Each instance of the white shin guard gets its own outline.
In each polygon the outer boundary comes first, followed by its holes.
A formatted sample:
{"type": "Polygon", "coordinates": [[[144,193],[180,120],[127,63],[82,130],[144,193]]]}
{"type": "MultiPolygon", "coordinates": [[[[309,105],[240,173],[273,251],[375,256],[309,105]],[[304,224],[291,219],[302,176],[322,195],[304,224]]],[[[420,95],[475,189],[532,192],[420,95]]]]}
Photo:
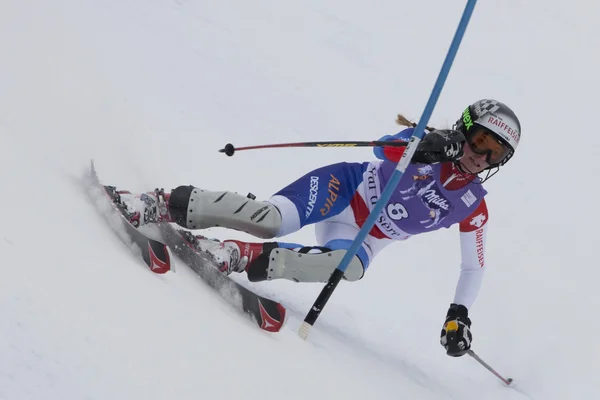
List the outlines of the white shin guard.
{"type": "MultiPolygon", "coordinates": [[[[313,254],[300,253],[289,249],[281,248],[274,248],[269,255],[269,261],[266,273],[267,280],[278,279],[286,279],[297,282],[327,282],[334,271],[346,253],[346,250],[336,250],[323,253],[313,254]]],[[[344,279],[351,281],[356,281],[362,278],[364,271],[362,263],[358,257],[354,256],[347,268],[344,274],[344,279]]]]}
{"type": "Polygon", "coordinates": [[[276,236],[281,226],[282,217],[276,207],[269,203],[258,201],[229,191],[214,192],[190,186],[182,186],[175,189],[171,194],[169,206],[171,214],[175,222],[189,229],[203,229],[213,227],[224,227],[246,232],[261,238],[272,238],[276,236]]]}

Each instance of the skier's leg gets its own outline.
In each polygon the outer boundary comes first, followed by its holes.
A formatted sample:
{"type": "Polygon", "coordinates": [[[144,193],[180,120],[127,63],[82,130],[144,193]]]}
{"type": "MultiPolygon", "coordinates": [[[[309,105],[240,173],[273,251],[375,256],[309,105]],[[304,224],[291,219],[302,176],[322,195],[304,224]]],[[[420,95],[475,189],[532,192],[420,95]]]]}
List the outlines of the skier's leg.
{"type": "MultiPolygon", "coordinates": [[[[297,282],[324,282],[328,280],[331,274],[343,257],[345,250],[333,250],[329,248],[317,246],[304,246],[300,244],[281,242],[267,242],[259,243],[245,242],[238,240],[228,240],[220,241],[193,234],[187,231],[182,231],[188,242],[199,252],[204,251],[210,253],[222,272],[228,274],[247,271],[248,279],[253,282],[277,279],[286,279],[297,282]]],[[[360,259],[355,256],[345,273],[345,278],[352,281],[360,279],[364,270],[360,259]]]]}
{"type": "Polygon", "coordinates": [[[169,210],[172,221],[189,229],[201,229],[218,226],[225,227],[246,232],[261,238],[270,238],[282,236],[294,232],[303,226],[323,220],[339,213],[348,205],[358,185],[361,181],[366,164],[352,163],[340,163],[319,168],[305,175],[278,192],[269,201],[260,201],[231,192],[214,192],[190,186],[180,186],[171,192],[169,200],[169,210]]]}
{"type": "Polygon", "coordinates": [[[257,201],[252,197],[245,197],[233,192],[214,192],[197,188],[192,186],[180,186],[167,193],[158,189],[151,193],[133,194],[127,191],[118,191],[112,188],[118,197],[116,201],[127,213],[128,218],[133,225],[137,227],[150,223],[159,222],[174,222],[183,227],[190,229],[200,229],[220,226],[247,232],[262,238],[271,238],[277,236],[280,227],[284,221],[297,219],[297,213],[293,203],[289,202],[288,207],[282,200],[280,208],[276,208],[273,204],[262,201],[257,201]]]}
{"type": "MultiPolygon", "coordinates": [[[[319,222],[315,226],[318,246],[303,246],[298,244],[277,242],[275,248],[270,244],[265,243],[263,252],[245,267],[250,281],[256,281],[278,279],[282,278],[298,282],[326,282],[337,267],[352,244],[360,229],[355,220],[353,208],[349,206],[341,212],[332,218],[319,222]]],[[[361,279],[371,260],[387,245],[394,241],[388,238],[378,238],[368,235],[358,252],[352,259],[345,270],[344,278],[349,281],[355,281],[361,279]]]]}

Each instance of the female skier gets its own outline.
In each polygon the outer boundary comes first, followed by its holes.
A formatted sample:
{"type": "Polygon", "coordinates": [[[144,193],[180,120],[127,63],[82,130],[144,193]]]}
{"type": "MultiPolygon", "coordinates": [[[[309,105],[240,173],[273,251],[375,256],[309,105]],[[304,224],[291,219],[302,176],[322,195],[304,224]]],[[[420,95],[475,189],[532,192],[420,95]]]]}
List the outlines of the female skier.
{"type": "MultiPolygon", "coordinates": [[[[230,191],[215,192],[191,186],[180,186],[167,193],[161,190],[139,195],[121,193],[121,201],[130,213],[130,221],[138,226],[150,222],[172,222],[191,230],[220,226],[246,232],[263,239],[277,238],[294,232],[307,225],[315,224],[317,246],[278,242],[263,242],[249,243],[236,240],[212,241],[200,236],[187,235],[198,250],[210,252],[220,264],[224,273],[246,272],[250,282],[284,278],[297,282],[326,282],[339,263],[378,200],[403,152],[404,147],[375,147],[373,151],[379,160],[360,163],[339,163],[322,167],[308,173],[279,191],[266,201],[256,201],[253,195],[243,196],[230,191]]],[[[482,183],[494,174],[512,157],[519,142],[521,131],[519,120],[511,109],[501,102],[485,99],[476,102],[466,108],[451,130],[437,130],[429,128],[393,194],[386,204],[357,254],[346,268],[344,279],[350,282],[361,279],[374,257],[391,242],[459,224],[462,263],[454,298],[447,313],[440,341],[450,356],[461,356],[469,350],[472,338],[468,310],[476,299],[485,269],[484,252],[488,215],[482,183]],[[452,332],[456,340],[448,341],[448,332],[452,332]]],[[[410,140],[415,125],[399,115],[397,123],[413,127],[379,140],[410,140]]]]}

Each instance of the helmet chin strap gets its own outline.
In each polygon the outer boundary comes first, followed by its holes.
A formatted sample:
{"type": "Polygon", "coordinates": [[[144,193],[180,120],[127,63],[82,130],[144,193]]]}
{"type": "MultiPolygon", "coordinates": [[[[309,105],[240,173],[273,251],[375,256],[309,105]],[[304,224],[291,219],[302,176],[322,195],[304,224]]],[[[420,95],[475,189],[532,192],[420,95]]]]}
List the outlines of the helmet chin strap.
{"type": "Polygon", "coordinates": [[[460,160],[453,162],[457,170],[464,178],[475,184],[482,184],[492,177],[498,172],[500,167],[496,165],[496,166],[486,168],[478,173],[474,173],[470,171],[460,163],[460,160]],[[483,178],[478,175],[482,173],[487,170],[487,175],[483,178]],[[475,179],[479,177],[479,180],[475,179]]]}

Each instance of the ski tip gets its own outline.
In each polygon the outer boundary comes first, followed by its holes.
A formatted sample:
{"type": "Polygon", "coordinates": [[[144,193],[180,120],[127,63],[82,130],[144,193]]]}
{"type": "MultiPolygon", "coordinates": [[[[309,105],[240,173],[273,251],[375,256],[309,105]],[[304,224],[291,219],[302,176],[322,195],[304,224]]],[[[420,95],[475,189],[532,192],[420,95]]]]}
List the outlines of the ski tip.
{"type": "Polygon", "coordinates": [[[168,251],[167,246],[159,242],[149,241],[148,245],[149,255],[148,265],[151,271],[158,274],[164,274],[171,270],[171,262],[168,251]]]}
{"type": "Polygon", "coordinates": [[[311,325],[305,321],[304,321],[300,327],[298,334],[304,340],[306,340],[308,336],[309,332],[312,327],[312,325],[311,325]]]}
{"type": "Polygon", "coordinates": [[[508,378],[506,382],[507,386],[512,385],[510,384],[514,381],[513,380],[512,378],[508,378]]]}
{"type": "Polygon", "coordinates": [[[285,315],[285,308],[279,303],[276,307],[279,315],[270,315],[263,305],[261,300],[259,298],[258,302],[260,315],[260,319],[257,321],[261,329],[270,332],[274,333],[279,332],[284,323],[285,315]]]}

